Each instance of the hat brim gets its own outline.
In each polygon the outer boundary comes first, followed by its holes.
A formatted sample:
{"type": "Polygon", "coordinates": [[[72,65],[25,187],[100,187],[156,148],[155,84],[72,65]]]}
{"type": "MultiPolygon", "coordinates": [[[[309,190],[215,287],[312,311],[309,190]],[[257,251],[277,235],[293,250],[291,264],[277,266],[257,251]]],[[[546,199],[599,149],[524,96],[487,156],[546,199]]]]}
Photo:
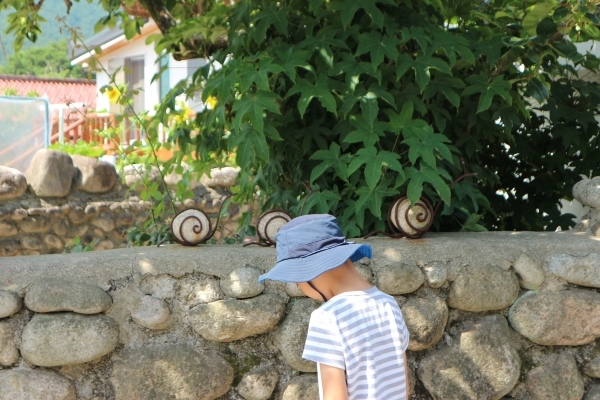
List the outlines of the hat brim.
{"type": "Polygon", "coordinates": [[[330,270],[334,269],[345,263],[349,259],[355,262],[365,257],[372,258],[372,248],[366,244],[345,244],[330,249],[315,253],[309,256],[284,260],[278,263],[268,272],[260,276],[258,280],[261,282],[267,279],[285,282],[307,282],[330,270]]]}

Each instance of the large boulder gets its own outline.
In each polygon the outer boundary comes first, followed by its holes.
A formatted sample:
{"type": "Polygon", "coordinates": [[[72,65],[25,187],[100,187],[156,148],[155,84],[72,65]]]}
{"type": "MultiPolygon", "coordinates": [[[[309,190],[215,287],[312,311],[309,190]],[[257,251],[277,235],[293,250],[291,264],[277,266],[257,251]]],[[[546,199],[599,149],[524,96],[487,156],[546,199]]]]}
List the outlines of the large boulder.
{"type": "Polygon", "coordinates": [[[115,391],[115,398],[131,400],[162,399],[179,399],[212,400],[224,395],[230,388],[234,377],[233,369],[220,355],[214,352],[199,352],[191,346],[184,344],[166,344],[155,346],[145,346],[123,351],[115,358],[112,373],[111,381],[115,391]]]}
{"type": "Polygon", "coordinates": [[[517,300],[509,311],[509,320],[513,328],[519,333],[534,342],[543,345],[561,345],[574,346],[590,343],[600,336],[600,294],[592,291],[577,289],[540,293],[534,292],[529,292],[517,300]]]}
{"type": "Polygon", "coordinates": [[[520,289],[518,279],[512,271],[505,271],[498,267],[490,265],[485,265],[481,266],[468,266],[457,278],[451,285],[448,298],[448,306],[466,311],[479,312],[504,309],[510,306],[517,298],[520,289]]]}
{"type": "Polygon", "coordinates": [[[393,295],[397,295],[409,293],[416,291],[425,281],[425,279],[421,270],[417,265],[413,264],[395,263],[396,264],[385,265],[376,270],[376,286],[383,292],[393,295]]]}
{"type": "Polygon", "coordinates": [[[446,400],[461,399],[496,400],[509,393],[519,380],[521,361],[518,353],[511,339],[509,328],[505,318],[500,315],[485,316],[461,333],[460,342],[456,347],[447,347],[429,354],[424,358],[418,371],[419,378],[433,398],[446,400]]]}
{"type": "Polygon", "coordinates": [[[408,349],[412,351],[424,350],[433,346],[441,339],[448,319],[448,308],[444,300],[438,297],[433,297],[429,298],[411,298],[401,306],[402,314],[410,334],[408,349]]]}
{"type": "Polygon", "coordinates": [[[144,176],[151,182],[160,181],[160,171],[156,167],[152,165],[147,169],[144,164],[134,164],[132,165],[128,165],[124,167],[122,172],[124,176],[126,186],[131,189],[138,191],[140,191],[144,188],[143,182],[144,176]]]}
{"type": "Polygon", "coordinates": [[[306,372],[317,372],[316,363],[302,358],[302,354],[304,349],[304,344],[306,340],[311,313],[319,307],[318,303],[311,299],[299,299],[294,304],[291,310],[287,315],[275,333],[275,344],[279,349],[284,360],[293,368],[299,371],[306,372]]]}
{"type": "Polygon", "coordinates": [[[577,200],[585,206],[589,206],[593,208],[600,209],[600,175],[591,179],[585,179],[578,182],[574,185],[572,190],[573,196],[577,200]]]}
{"type": "Polygon", "coordinates": [[[13,370],[0,370],[0,399],[21,400],[76,400],[77,396],[75,387],[70,380],[51,371],[35,370],[11,369],[13,370]]]}
{"type": "Polygon", "coordinates": [[[525,254],[521,254],[515,262],[513,267],[519,278],[519,283],[522,288],[532,290],[538,290],[543,284],[545,279],[545,275],[543,270],[538,263],[525,254]]]}
{"type": "Polygon", "coordinates": [[[190,310],[189,315],[193,329],[205,339],[218,342],[229,342],[264,333],[273,329],[285,314],[286,304],[281,296],[273,294],[266,294],[245,300],[233,300],[235,299],[217,301],[207,304],[201,304],[190,310]]]}
{"type": "Polygon", "coordinates": [[[96,314],[107,310],[112,304],[112,297],[95,285],[73,282],[60,279],[48,279],[33,284],[30,288],[25,297],[25,305],[33,311],[44,313],[62,311],[71,311],[83,314],[96,314]]]}
{"type": "Polygon", "coordinates": [[[17,294],[13,292],[0,290],[0,319],[7,317],[16,313],[22,308],[22,300],[17,294]]]}
{"type": "Polygon", "coordinates": [[[240,169],[239,168],[226,167],[222,168],[217,168],[211,169],[210,178],[206,175],[202,175],[200,182],[204,185],[210,187],[227,187],[234,186],[236,182],[240,169]]]}
{"type": "Polygon", "coordinates": [[[296,377],[289,381],[284,390],[281,400],[319,400],[319,394],[318,379],[316,374],[305,374],[296,377]]]}
{"type": "Polygon", "coordinates": [[[548,264],[548,268],[550,272],[571,283],[583,286],[600,288],[600,254],[596,253],[592,253],[582,257],[578,257],[567,254],[559,254],[552,257],[548,264]]]}
{"type": "Polygon", "coordinates": [[[179,281],[179,284],[177,290],[179,299],[187,306],[192,307],[201,304],[209,303],[218,300],[223,299],[223,294],[220,289],[219,280],[212,278],[206,278],[198,280],[187,278],[179,281]]]}
{"type": "Polygon", "coordinates": [[[113,351],[119,343],[119,328],[116,321],[106,315],[83,315],[71,313],[53,313],[51,314],[36,314],[24,328],[22,333],[21,354],[26,361],[33,365],[49,367],[83,363],[95,360],[113,351]]]}
{"type": "Polygon", "coordinates": [[[53,150],[45,149],[39,149],[30,162],[25,172],[26,179],[29,185],[37,196],[42,197],[65,197],[69,193],[74,175],[73,161],[69,155],[65,153],[53,150]]]}
{"type": "Polygon", "coordinates": [[[77,155],[71,155],[75,169],[75,174],[74,179],[76,187],[83,192],[92,193],[106,193],[112,189],[116,182],[118,177],[114,166],[107,162],[98,160],[94,158],[77,155]]]}
{"type": "Polygon", "coordinates": [[[548,355],[546,362],[542,365],[535,368],[528,372],[525,381],[526,388],[532,397],[537,400],[581,400],[584,395],[584,381],[579,373],[575,359],[569,352],[563,352],[559,354],[548,355]]]}
{"type": "Polygon", "coordinates": [[[241,267],[229,273],[226,277],[221,280],[220,285],[223,292],[227,297],[242,298],[247,298],[256,296],[263,292],[265,287],[264,283],[258,281],[258,279],[262,273],[262,271],[255,267],[241,267]]]}
{"type": "Polygon", "coordinates": [[[27,181],[24,175],[19,171],[15,169],[4,166],[0,166],[0,201],[10,200],[21,197],[25,192],[27,188],[27,181]]]}

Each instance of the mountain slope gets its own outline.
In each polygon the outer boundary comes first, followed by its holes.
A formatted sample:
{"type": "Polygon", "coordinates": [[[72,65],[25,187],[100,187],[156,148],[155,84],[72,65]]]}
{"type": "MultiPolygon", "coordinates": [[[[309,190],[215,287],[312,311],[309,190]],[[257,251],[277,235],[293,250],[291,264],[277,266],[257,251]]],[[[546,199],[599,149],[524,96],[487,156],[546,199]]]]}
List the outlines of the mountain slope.
{"type": "MultiPolygon", "coordinates": [[[[64,0],[45,0],[42,9],[42,16],[48,21],[42,24],[42,33],[35,44],[25,40],[24,49],[32,47],[43,46],[63,40],[70,40],[70,35],[64,28],[62,33],[60,32],[61,24],[56,19],[57,15],[61,17],[67,15],[64,0]]],[[[105,13],[104,8],[95,2],[90,4],[84,0],[79,2],[74,2],[69,15],[67,17],[68,24],[72,27],[80,27],[82,36],[89,37],[93,35],[93,28],[96,23],[105,13]]],[[[0,11],[0,35],[7,57],[14,53],[12,46],[14,38],[12,34],[5,34],[4,32],[7,28],[7,17],[11,10],[0,11]]],[[[3,65],[6,61],[4,54],[0,48],[0,65],[3,65]]]]}

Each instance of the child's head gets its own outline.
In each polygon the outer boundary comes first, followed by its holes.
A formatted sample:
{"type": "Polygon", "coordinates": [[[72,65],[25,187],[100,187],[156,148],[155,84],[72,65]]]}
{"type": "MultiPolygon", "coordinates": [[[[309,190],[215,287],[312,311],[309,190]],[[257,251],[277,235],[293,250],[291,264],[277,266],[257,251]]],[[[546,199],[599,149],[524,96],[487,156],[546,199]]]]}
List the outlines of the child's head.
{"type": "Polygon", "coordinates": [[[259,282],[267,279],[298,283],[302,290],[310,297],[315,293],[309,285],[317,279],[325,283],[334,281],[350,269],[355,271],[352,263],[366,257],[372,258],[372,248],[368,245],[348,242],[343,234],[335,217],[325,214],[315,214],[298,217],[292,220],[281,228],[276,236],[277,247],[277,264],[267,273],[260,277],[259,282]],[[339,266],[345,266],[335,271],[339,266]]]}

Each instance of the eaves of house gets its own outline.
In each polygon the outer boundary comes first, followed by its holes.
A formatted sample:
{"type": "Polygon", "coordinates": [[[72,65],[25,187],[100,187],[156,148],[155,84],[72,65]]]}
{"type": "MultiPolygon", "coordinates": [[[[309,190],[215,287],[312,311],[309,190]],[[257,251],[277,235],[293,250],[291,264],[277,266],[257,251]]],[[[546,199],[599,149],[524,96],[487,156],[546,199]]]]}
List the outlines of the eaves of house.
{"type": "Polygon", "coordinates": [[[83,103],[88,107],[92,109],[96,107],[97,90],[95,80],[64,78],[47,78],[27,76],[9,75],[0,75],[0,95],[6,89],[10,88],[16,90],[19,96],[25,96],[31,92],[36,92],[41,97],[47,97],[51,104],[72,103],[83,103]]]}

